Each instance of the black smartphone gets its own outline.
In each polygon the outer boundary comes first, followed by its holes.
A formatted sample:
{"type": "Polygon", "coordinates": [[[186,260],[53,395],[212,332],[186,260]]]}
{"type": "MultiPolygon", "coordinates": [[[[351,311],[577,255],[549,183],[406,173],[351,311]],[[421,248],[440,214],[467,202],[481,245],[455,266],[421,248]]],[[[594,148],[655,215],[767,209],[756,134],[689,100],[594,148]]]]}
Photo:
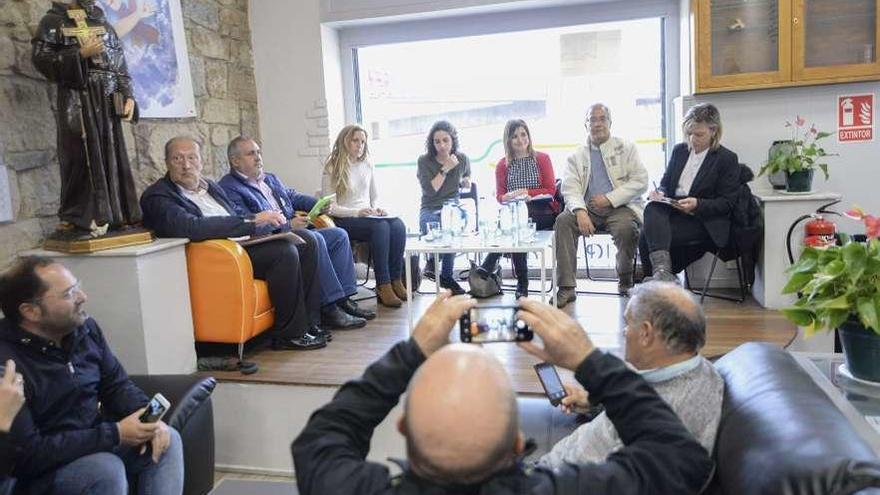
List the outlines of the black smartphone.
{"type": "Polygon", "coordinates": [[[534,368],[550,402],[554,406],[558,406],[563,398],[567,396],[566,392],[556,369],[553,365],[545,362],[534,365],[534,368]]]}
{"type": "Polygon", "coordinates": [[[157,393],[152,398],[147,405],[145,410],[138,419],[143,423],[154,423],[159,421],[164,415],[170,407],[170,403],[161,393],[157,393]]]}
{"type": "Polygon", "coordinates": [[[504,342],[511,342],[532,341],[533,333],[524,321],[520,320],[515,316],[520,307],[515,304],[488,304],[474,306],[460,318],[460,342],[475,343],[504,342]]]}

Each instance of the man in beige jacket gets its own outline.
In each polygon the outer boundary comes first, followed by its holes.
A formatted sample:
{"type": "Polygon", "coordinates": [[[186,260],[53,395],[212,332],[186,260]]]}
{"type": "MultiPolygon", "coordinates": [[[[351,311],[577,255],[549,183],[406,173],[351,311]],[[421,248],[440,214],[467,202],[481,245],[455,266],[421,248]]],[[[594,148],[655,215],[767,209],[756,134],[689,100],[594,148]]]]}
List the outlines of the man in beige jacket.
{"type": "Polygon", "coordinates": [[[585,125],[588,132],[588,142],[568,158],[562,186],[566,209],[557,217],[554,227],[558,272],[556,305],[560,308],[575,300],[576,264],[578,237],[594,235],[598,231],[609,231],[617,249],[616,267],[619,278],[618,290],[623,295],[633,286],[633,263],[644,206],[642,196],[647,192],[648,174],[639,157],[635,145],[616,137],[610,137],[611,115],[607,105],[596,103],[589,108],[585,125]]]}

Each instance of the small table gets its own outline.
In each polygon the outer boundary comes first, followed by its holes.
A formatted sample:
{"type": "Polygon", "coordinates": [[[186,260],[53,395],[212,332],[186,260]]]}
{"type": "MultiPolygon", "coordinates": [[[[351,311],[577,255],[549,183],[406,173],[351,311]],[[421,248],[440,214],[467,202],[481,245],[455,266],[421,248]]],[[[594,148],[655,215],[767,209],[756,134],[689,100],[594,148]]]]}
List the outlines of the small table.
{"type": "MultiPolygon", "coordinates": [[[[492,242],[484,244],[480,236],[463,237],[459,238],[450,246],[422,240],[408,240],[405,250],[405,259],[409,260],[412,255],[431,254],[437,255],[444,254],[479,253],[501,252],[506,253],[538,253],[541,263],[540,279],[541,283],[541,301],[546,303],[546,253],[549,248],[551,257],[552,275],[552,280],[556,281],[555,243],[553,231],[537,231],[532,242],[522,242],[515,244],[510,240],[497,239],[492,242]]],[[[413,321],[412,284],[407,283],[407,293],[408,321],[410,332],[414,329],[413,321]]],[[[412,280],[412,270],[411,265],[408,261],[405,265],[407,282],[412,280]]],[[[438,281],[436,290],[439,294],[440,287],[438,281]]],[[[439,273],[439,258],[437,266],[439,273]]]]}
{"type": "Polygon", "coordinates": [[[840,373],[839,368],[845,361],[843,354],[835,353],[825,353],[791,352],[792,356],[814,381],[829,397],[836,406],[847,418],[860,437],[880,456],[880,433],[876,425],[880,425],[880,385],[868,385],[851,379],[840,373]]]}
{"type": "MultiPolygon", "coordinates": [[[[795,195],[777,191],[755,190],[754,194],[761,202],[764,221],[764,230],[763,243],[756,269],[756,274],[752,292],[759,304],[768,309],[779,309],[792,305],[796,297],[792,294],[783,296],[782,290],[788,279],[785,271],[790,265],[787,255],[786,242],[786,235],[793,222],[802,215],[814,212],[823,205],[842,198],[841,194],[830,192],[816,192],[800,195],[795,195]]],[[[804,236],[803,232],[804,222],[800,222],[793,235],[793,247],[796,251],[793,255],[796,260],[799,255],[801,240],[804,236]]]]}

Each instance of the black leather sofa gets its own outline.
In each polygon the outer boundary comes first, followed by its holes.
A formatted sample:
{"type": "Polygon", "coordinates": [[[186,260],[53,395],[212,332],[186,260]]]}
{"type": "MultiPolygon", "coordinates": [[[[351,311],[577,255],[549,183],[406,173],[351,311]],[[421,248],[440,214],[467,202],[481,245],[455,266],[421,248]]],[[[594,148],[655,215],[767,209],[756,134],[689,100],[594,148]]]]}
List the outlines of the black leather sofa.
{"type": "MultiPolygon", "coordinates": [[[[722,417],[713,455],[716,461],[715,475],[706,490],[707,494],[754,495],[858,494],[863,495],[880,493],[880,460],[866,442],[855,432],[846,418],[827,396],[800,367],[789,353],[769,344],[747,342],[714,363],[726,384],[722,417]]],[[[554,443],[578,426],[576,417],[563,415],[543,398],[520,398],[519,403],[521,425],[526,436],[536,441],[537,449],[528,459],[536,459],[551,448],[554,443]]]]}
{"type": "Polygon", "coordinates": [[[130,378],[150,396],[160,391],[171,403],[171,408],[166,414],[164,421],[178,431],[183,442],[185,475],[183,495],[203,495],[212,490],[214,481],[214,464],[215,460],[213,414],[211,395],[216,385],[215,379],[194,375],[139,375],[130,378]]]}

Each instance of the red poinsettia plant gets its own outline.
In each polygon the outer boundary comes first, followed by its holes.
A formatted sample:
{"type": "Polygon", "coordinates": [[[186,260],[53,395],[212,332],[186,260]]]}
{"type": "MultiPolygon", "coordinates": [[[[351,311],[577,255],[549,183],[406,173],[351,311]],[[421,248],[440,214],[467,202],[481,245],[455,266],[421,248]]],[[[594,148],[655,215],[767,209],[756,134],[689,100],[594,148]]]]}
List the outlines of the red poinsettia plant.
{"type": "Polygon", "coordinates": [[[847,217],[861,221],[865,227],[866,242],[857,242],[845,234],[841,234],[842,244],[825,249],[805,248],[797,262],[789,268],[790,279],[782,291],[786,294],[799,294],[799,298],[793,306],[783,310],[784,315],[795,323],[806,328],[808,334],[820,330],[829,330],[838,327],[847,320],[857,320],[866,328],[880,334],[880,217],[870,215],[857,206],[845,213],[847,217]]]}

